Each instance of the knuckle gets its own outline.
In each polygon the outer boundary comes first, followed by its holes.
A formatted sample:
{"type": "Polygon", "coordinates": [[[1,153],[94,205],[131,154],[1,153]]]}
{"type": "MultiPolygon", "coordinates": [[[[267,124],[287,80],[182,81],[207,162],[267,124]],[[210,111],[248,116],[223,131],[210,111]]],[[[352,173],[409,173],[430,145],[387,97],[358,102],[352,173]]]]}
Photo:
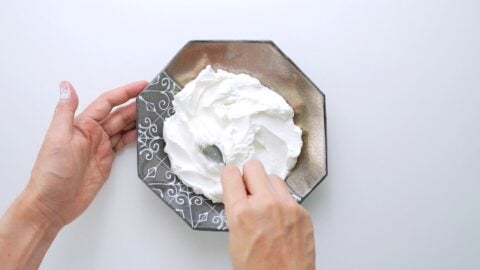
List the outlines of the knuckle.
{"type": "Polygon", "coordinates": [[[298,207],[298,216],[299,220],[309,223],[311,223],[311,219],[309,214],[304,208],[300,207],[298,207]]]}
{"type": "Polygon", "coordinates": [[[123,113],[122,115],[121,113],[121,118],[124,125],[126,125],[130,123],[133,119],[132,114],[127,113],[123,113]]]}
{"type": "Polygon", "coordinates": [[[97,99],[96,104],[94,109],[97,110],[101,110],[104,108],[108,108],[112,107],[110,99],[110,97],[107,92],[100,95],[97,99]]]}
{"type": "Polygon", "coordinates": [[[50,149],[56,151],[58,151],[58,148],[64,145],[67,141],[66,137],[64,133],[56,130],[50,130],[47,134],[45,138],[44,143],[50,149]]]}
{"type": "Polygon", "coordinates": [[[306,219],[311,220],[310,214],[303,208],[299,208],[301,209],[301,215],[306,219]]]}
{"type": "Polygon", "coordinates": [[[69,112],[73,111],[72,106],[68,103],[64,102],[60,102],[56,105],[55,110],[56,113],[69,112]]]}
{"type": "Polygon", "coordinates": [[[97,127],[97,122],[89,117],[87,116],[85,117],[78,117],[75,122],[75,124],[74,126],[78,128],[78,130],[82,132],[87,134],[92,131],[97,127]]]}
{"type": "Polygon", "coordinates": [[[283,206],[283,210],[285,214],[286,215],[290,217],[294,223],[300,223],[308,217],[308,213],[296,202],[292,200],[286,200],[283,206]]]}
{"type": "Polygon", "coordinates": [[[263,206],[262,208],[268,211],[272,211],[277,209],[281,207],[282,202],[274,197],[273,196],[269,196],[269,197],[264,198],[262,205],[263,206]]]}
{"type": "Polygon", "coordinates": [[[108,92],[105,92],[99,95],[98,98],[99,101],[104,101],[108,100],[108,99],[110,95],[110,91],[106,91],[108,92]]]}
{"type": "Polygon", "coordinates": [[[300,216],[301,212],[300,214],[302,208],[300,207],[296,201],[288,199],[285,203],[285,208],[288,213],[298,213],[300,216]]]}
{"type": "Polygon", "coordinates": [[[108,108],[112,107],[112,104],[110,100],[110,97],[104,94],[103,93],[104,97],[100,98],[100,102],[99,102],[100,104],[99,108],[105,108],[110,107],[108,108]]]}
{"type": "Polygon", "coordinates": [[[233,217],[233,220],[240,221],[249,220],[251,215],[252,215],[252,210],[247,204],[243,203],[237,203],[233,205],[232,204],[232,208],[231,212],[233,217]]]}
{"type": "MultiPolygon", "coordinates": [[[[61,156],[65,154],[65,147],[64,149],[63,145],[56,144],[54,143],[55,144],[50,144],[46,145],[43,149],[46,151],[47,155],[54,156],[61,156]]],[[[50,138],[53,139],[58,139],[56,138],[50,138]]]]}

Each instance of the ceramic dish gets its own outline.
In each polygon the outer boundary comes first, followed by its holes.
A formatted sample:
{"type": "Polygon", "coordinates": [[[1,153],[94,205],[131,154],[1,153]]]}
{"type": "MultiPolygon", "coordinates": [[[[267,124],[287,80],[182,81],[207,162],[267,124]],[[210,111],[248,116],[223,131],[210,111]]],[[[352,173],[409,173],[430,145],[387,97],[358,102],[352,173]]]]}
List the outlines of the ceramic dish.
{"type": "Polygon", "coordinates": [[[302,139],[304,143],[296,165],[286,180],[292,195],[300,204],[308,195],[327,175],[325,101],[325,96],[281,50],[272,41],[191,41],[184,46],[164,69],[150,83],[137,98],[137,139],[138,173],[139,178],[189,225],[194,229],[203,230],[224,231],[228,229],[223,203],[213,203],[202,195],[195,193],[181,182],[171,171],[168,157],[164,150],[165,144],[162,137],[164,120],[175,113],[172,106],[173,96],[182,89],[185,84],[194,79],[207,64],[216,69],[220,68],[233,73],[246,73],[257,78],[266,86],[280,94],[291,105],[295,112],[294,122],[301,127],[303,132],[302,139]]]}

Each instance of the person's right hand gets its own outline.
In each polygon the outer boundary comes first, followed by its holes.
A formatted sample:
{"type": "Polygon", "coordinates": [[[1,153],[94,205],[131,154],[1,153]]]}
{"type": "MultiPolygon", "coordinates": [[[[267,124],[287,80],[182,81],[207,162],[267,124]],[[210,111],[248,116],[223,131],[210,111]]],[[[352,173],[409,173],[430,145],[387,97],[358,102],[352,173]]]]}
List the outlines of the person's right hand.
{"type": "Polygon", "coordinates": [[[315,268],[315,255],[313,229],[309,214],[290,196],[286,183],[277,176],[267,175],[261,163],[254,160],[245,163],[242,176],[239,170],[233,166],[228,166],[223,170],[221,179],[224,191],[224,201],[228,222],[230,243],[229,241],[230,254],[234,269],[238,270],[249,269],[292,269],[299,270],[315,268]]]}

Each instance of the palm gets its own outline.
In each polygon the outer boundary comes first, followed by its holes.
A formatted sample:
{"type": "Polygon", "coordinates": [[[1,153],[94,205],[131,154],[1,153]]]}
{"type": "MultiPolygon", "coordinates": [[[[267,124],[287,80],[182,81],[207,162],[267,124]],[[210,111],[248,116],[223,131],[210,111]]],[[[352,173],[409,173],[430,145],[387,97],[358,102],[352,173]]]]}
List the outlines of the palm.
{"type": "MultiPolygon", "coordinates": [[[[110,173],[116,150],[122,149],[123,145],[134,141],[136,135],[135,128],[135,103],[128,105],[111,112],[112,108],[125,102],[136,95],[145,86],[144,82],[126,86],[109,92],[103,95],[88,107],[84,112],[74,119],[72,112],[70,123],[58,123],[66,119],[56,120],[61,116],[55,116],[33,169],[31,185],[43,204],[55,214],[64,224],[68,224],[86,209],[107,179],[110,173]]],[[[59,105],[73,107],[73,112],[78,102],[75,92],[72,90],[74,95],[70,104],[60,102],[59,105]]]]}
{"type": "Polygon", "coordinates": [[[95,147],[91,147],[91,151],[89,160],[86,167],[83,181],[86,188],[90,186],[101,186],[108,177],[110,173],[115,152],[113,151],[111,142],[110,138],[104,130],[103,130],[99,124],[97,128],[100,135],[91,137],[90,145],[95,147]]]}
{"type": "MultiPolygon", "coordinates": [[[[66,217],[67,222],[74,219],[77,216],[89,205],[108,177],[110,173],[115,153],[112,148],[112,144],[110,138],[101,125],[95,122],[91,124],[91,128],[80,125],[78,129],[87,131],[86,136],[82,133],[74,134],[73,141],[78,141],[72,150],[72,155],[76,155],[80,154],[88,158],[84,159],[77,157],[73,158],[84,161],[77,165],[78,174],[77,175],[79,179],[70,182],[76,187],[72,188],[75,192],[71,198],[72,207],[77,210],[71,212],[72,217],[66,217]]],[[[74,170],[75,168],[70,168],[74,170]]]]}

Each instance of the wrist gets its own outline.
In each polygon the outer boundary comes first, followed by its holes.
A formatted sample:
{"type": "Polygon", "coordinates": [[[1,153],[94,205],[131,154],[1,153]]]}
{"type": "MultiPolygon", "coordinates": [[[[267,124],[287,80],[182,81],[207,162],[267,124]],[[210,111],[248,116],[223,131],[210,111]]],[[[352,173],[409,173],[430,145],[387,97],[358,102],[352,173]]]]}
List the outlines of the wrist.
{"type": "Polygon", "coordinates": [[[53,240],[63,226],[50,215],[38,201],[36,197],[32,196],[24,191],[14,202],[1,219],[2,238],[4,237],[3,233],[9,233],[8,238],[20,238],[27,237],[34,234],[36,238],[42,241],[46,241],[53,240]]]}
{"type": "Polygon", "coordinates": [[[38,204],[36,197],[24,191],[15,201],[0,220],[0,265],[5,266],[5,269],[37,269],[43,257],[51,244],[62,227],[55,219],[52,219],[42,206],[38,204]]]}
{"type": "Polygon", "coordinates": [[[30,224],[34,227],[39,230],[53,232],[57,233],[63,228],[65,224],[58,214],[52,210],[36,192],[33,192],[28,186],[20,195],[14,203],[13,207],[15,207],[18,214],[18,218],[25,222],[30,224]]]}

